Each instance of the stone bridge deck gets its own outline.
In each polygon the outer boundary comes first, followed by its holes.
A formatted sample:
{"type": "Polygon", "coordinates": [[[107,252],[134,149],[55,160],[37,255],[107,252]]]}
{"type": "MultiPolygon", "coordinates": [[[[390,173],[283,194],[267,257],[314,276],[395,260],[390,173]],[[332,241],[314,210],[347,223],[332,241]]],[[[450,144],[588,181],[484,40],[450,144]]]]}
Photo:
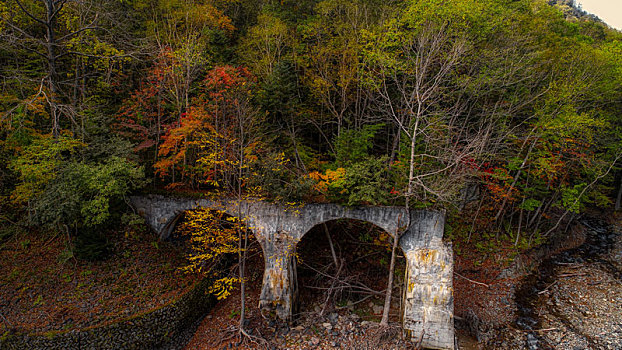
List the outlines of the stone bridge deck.
{"type": "Polygon", "coordinates": [[[392,236],[399,235],[399,244],[407,260],[404,312],[402,319],[405,334],[415,341],[420,341],[423,347],[433,349],[454,349],[453,292],[453,258],[451,246],[442,241],[444,229],[444,212],[421,210],[408,211],[401,207],[371,207],[349,208],[333,204],[307,204],[297,207],[266,202],[246,200],[239,201],[166,197],[161,195],[133,196],[131,202],[135,209],[164,240],[171,234],[177,221],[185,211],[203,207],[225,211],[229,215],[244,218],[262,247],[265,263],[265,268],[259,306],[265,315],[273,315],[290,322],[298,298],[295,253],[297,243],[314,226],[332,220],[346,218],[369,222],[383,229],[392,236]]]}

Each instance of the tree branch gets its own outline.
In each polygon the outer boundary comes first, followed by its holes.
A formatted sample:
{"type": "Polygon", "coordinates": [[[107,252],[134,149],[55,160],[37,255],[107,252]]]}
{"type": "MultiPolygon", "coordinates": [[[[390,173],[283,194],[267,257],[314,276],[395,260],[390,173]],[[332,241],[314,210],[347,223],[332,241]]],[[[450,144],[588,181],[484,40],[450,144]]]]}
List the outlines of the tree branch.
{"type": "Polygon", "coordinates": [[[20,0],[15,0],[18,5],[23,12],[29,17],[39,23],[47,27],[49,27],[49,24],[42,20],[38,18],[37,18],[33,15],[27,10],[24,7],[20,0]]]}

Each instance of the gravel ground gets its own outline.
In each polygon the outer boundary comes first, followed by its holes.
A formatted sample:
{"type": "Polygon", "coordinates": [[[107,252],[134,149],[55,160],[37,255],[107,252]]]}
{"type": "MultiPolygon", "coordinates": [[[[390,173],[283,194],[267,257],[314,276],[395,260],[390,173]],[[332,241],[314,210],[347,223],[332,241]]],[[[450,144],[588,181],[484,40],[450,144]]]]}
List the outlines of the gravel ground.
{"type": "Polygon", "coordinates": [[[394,327],[386,329],[382,328],[375,322],[363,321],[356,313],[341,312],[341,314],[331,313],[321,319],[314,313],[302,319],[297,327],[292,328],[289,332],[280,336],[274,341],[273,346],[279,349],[401,349],[415,348],[410,344],[400,338],[401,329],[394,327]]]}
{"type": "Polygon", "coordinates": [[[558,349],[622,349],[622,286],[619,281],[601,266],[589,264],[562,266],[558,271],[559,277],[558,282],[542,294],[540,302],[544,309],[540,317],[542,329],[551,329],[540,332],[542,341],[558,349]]]}

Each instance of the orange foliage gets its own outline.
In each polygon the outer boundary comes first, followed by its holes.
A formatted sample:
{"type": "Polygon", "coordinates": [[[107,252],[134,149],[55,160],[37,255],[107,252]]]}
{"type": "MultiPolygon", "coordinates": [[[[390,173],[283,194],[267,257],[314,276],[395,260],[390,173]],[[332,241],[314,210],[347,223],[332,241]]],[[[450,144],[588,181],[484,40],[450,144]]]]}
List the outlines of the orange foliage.
{"type": "MultiPolygon", "coordinates": [[[[246,68],[237,68],[230,66],[222,66],[210,70],[201,85],[199,95],[193,100],[188,112],[182,115],[179,121],[168,125],[158,151],[160,159],[154,166],[161,177],[166,177],[174,171],[181,176],[183,182],[195,182],[209,184],[217,187],[221,185],[217,180],[218,173],[227,171],[237,164],[239,156],[236,144],[238,137],[238,123],[241,106],[249,97],[251,92],[250,88],[254,79],[246,68]]],[[[245,154],[251,151],[254,146],[250,145],[244,150],[245,154]]]]}
{"type": "Polygon", "coordinates": [[[333,170],[327,169],[325,174],[315,171],[309,173],[309,177],[315,181],[314,189],[322,194],[326,194],[330,185],[342,179],[345,175],[345,168],[340,168],[333,170]]]}

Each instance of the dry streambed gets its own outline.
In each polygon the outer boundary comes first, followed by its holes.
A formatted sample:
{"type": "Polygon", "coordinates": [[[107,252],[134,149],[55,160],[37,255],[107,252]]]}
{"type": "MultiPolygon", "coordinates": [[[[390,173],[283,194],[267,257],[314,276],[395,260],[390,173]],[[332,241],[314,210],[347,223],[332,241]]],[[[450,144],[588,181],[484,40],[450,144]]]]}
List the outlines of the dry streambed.
{"type": "Polygon", "coordinates": [[[622,239],[620,222],[609,225],[599,220],[587,219],[581,223],[588,228],[586,242],[578,248],[563,252],[544,261],[539,268],[517,293],[516,297],[519,314],[515,325],[505,330],[491,345],[498,349],[622,349],[622,239]]]}

